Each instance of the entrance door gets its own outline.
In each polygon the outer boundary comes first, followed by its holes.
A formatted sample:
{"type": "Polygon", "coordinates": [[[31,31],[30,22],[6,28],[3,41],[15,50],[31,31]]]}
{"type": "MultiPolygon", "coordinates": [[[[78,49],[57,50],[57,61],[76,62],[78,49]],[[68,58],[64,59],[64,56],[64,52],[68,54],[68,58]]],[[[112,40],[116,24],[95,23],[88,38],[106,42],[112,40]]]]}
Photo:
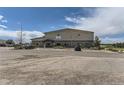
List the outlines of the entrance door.
{"type": "Polygon", "coordinates": [[[43,43],[44,48],[51,47],[52,47],[54,42],[52,41],[54,40],[45,40],[43,43]]]}
{"type": "Polygon", "coordinates": [[[50,47],[51,45],[51,43],[46,43],[46,47],[50,47]]]}
{"type": "Polygon", "coordinates": [[[50,42],[45,42],[44,44],[44,48],[47,48],[52,47],[52,43],[50,42]]]}

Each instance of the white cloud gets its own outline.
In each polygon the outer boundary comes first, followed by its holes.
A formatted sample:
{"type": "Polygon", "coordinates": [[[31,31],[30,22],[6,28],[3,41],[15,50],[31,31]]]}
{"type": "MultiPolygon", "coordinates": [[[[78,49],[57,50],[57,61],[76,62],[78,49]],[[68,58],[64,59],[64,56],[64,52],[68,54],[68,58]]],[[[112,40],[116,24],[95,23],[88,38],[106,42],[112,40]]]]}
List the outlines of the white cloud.
{"type": "Polygon", "coordinates": [[[5,16],[0,15],[0,19],[1,21],[4,17],[5,16]]]}
{"type": "Polygon", "coordinates": [[[73,22],[74,23],[79,24],[83,21],[86,19],[83,17],[72,17],[74,18],[65,16],[65,20],[69,22],[73,22]]]}
{"type": "Polygon", "coordinates": [[[9,21],[5,20],[1,20],[2,23],[7,23],[9,21]]]}
{"type": "MultiPolygon", "coordinates": [[[[25,42],[30,42],[30,39],[38,37],[42,37],[44,34],[42,32],[38,31],[23,31],[23,36],[25,40],[25,42]]],[[[17,40],[20,32],[21,31],[16,31],[4,30],[0,30],[0,37],[5,37],[6,40],[6,37],[13,38],[16,40],[16,38],[17,40]]]]}
{"type": "Polygon", "coordinates": [[[0,25],[1,30],[2,29],[6,29],[8,27],[4,25],[0,25]]]}
{"type": "MultiPolygon", "coordinates": [[[[20,31],[4,30],[8,27],[2,24],[9,22],[3,17],[5,16],[0,15],[0,40],[1,38],[4,39],[14,39],[16,42],[17,38],[18,40],[19,38],[20,31]]],[[[38,31],[23,31],[23,34],[24,42],[30,42],[32,38],[41,37],[44,35],[42,32],[38,31]]]]}
{"type": "MultiPolygon", "coordinates": [[[[85,19],[86,20],[82,20],[82,18],[84,19],[84,17],[83,16],[79,18],[80,17],[74,18],[76,17],[72,18],[74,17],[67,17],[64,19],[70,22],[77,23],[73,26],[70,27],[75,28],[81,29],[90,30],[94,32],[95,32],[96,36],[97,34],[98,36],[103,38],[108,37],[114,39],[115,37],[118,42],[119,38],[118,40],[116,36],[119,35],[124,34],[124,8],[97,8],[93,15],[91,16],[93,17],[85,17],[85,19]]],[[[105,41],[104,39],[103,41],[105,41]]]]}
{"type": "Polygon", "coordinates": [[[8,21],[3,17],[5,16],[0,15],[0,29],[6,29],[8,27],[5,25],[3,25],[3,23],[7,23],[8,21]]]}

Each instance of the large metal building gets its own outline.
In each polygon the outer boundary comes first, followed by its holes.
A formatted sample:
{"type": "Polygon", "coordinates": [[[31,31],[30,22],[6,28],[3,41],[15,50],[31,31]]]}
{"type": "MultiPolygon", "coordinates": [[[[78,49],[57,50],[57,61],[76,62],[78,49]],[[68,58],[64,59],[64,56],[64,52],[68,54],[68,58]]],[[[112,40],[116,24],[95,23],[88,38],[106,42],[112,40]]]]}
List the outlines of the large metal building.
{"type": "Polygon", "coordinates": [[[83,45],[92,45],[92,44],[94,40],[94,32],[84,30],[80,30],[76,29],[64,28],[66,29],[62,29],[54,31],[47,32],[43,33],[45,34],[45,36],[37,38],[31,39],[32,41],[32,45],[36,46],[37,47],[48,47],[59,46],[70,47],[74,47],[78,44],[83,45]]]}

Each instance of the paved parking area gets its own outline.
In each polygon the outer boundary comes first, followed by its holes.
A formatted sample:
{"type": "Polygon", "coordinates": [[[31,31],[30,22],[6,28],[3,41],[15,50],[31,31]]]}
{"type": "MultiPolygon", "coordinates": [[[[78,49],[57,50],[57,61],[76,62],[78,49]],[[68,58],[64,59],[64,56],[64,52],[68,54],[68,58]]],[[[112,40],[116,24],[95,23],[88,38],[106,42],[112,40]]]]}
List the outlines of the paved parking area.
{"type": "Polygon", "coordinates": [[[42,49],[44,48],[29,50],[14,50],[11,48],[0,48],[0,84],[14,84],[18,85],[23,84],[45,84],[49,85],[54,84],[54,85],[58,85],[81,84],[124,84],[124,54],[117,53],[104,51],[90,50],[83,50],[80,52],[73,51],[73,49],[42,49]]]}

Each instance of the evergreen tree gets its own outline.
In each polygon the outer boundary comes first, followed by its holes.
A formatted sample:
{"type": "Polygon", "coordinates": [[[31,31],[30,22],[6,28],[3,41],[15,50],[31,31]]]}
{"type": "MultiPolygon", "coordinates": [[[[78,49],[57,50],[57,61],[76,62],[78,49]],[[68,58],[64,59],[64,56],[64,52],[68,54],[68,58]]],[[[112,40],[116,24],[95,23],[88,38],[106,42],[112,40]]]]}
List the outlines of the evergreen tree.
{"type": "Polygon", "coordinates": [[[98,36],[95,37],[94,46],[99,49],[100,49],[100,45],[101,41],[100,41],[98,36]]]}

